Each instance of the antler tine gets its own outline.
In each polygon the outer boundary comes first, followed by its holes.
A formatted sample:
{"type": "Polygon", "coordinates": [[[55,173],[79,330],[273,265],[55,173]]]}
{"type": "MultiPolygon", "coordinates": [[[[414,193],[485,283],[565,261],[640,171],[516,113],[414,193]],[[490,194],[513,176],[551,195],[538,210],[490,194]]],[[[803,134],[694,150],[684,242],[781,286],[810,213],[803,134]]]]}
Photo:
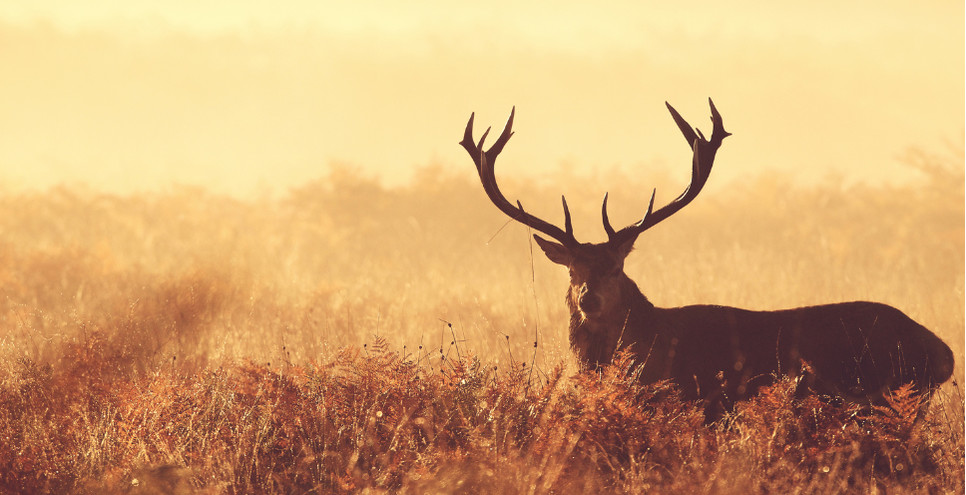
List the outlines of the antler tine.
{"type": "Polygon", "coordinates": [[[717,139],[720,146],[720,141],[732,134],[724,130],[722,117],[710,97],[708,100],[712,115],[711,118],[713,124],[712,141],[717,139]]]}
{"type": "Polygon", "coordinates": [[[649,201],[648,207],[642,219],[637,224],[643,224],[653,212],[653,208],[656,195],[656,188],[652,189],[652,194],[649,201]]]}
{"type": "Polygon", "coordinates": [[[573,230],[571,216],[566,200],[564,195],[561,196],[563,209],[565,217],[565,232],[568,236],[573,237],[573,230]]]}
{"type": "Polygon", "coordinates": [[[482,146],[482,142],[489,131],[484,132],[483,137],[478,145],[474,143],[473,136],[473,125],[475,117],[475,112],[472,112],[465,129],[463,140],[458,143],[465,148],[471,156],[479,174],[481,174],[481,154],[480,150],[482,146]]]}
{"type": "MultiPolygon", "coordinates": [[[[608,193],[605,193],[602,208],[602,217],[605,231],[611,241],[619,238],[619,232],[615,232],[610,223],[607,211],[607,205],[608,193]]],[[[656,187],[652,192],[647,209],[642,219],[636,223],[622,230],[621,232],[633,228],[638,228],[646,222],[648,218],[652,213],[656,194],[656,187]]]]}
{"type": "MultiPolygon", "coordinates": [[[[503,131],[492,147],[486,152],[488,160],[492,163],[502,150],[510,138],[513,134],[512,127],[515,115],[515,106],[511,108],[511,112],[505,126],[503,131]]],[[[480,147],[482,147],[482,139],[481,141],[480,147]]]]}
{"type": "Polygon", "coordinates": [[[488,126],[487,128],[482,135],[477,145],[477,148],[482,149],[483,144],[491,129],[492,128],[488,126]]]}
{"type": "Polygon", "coordinates": [[[605,231],[609,238],[613,238],[615,234],[615,231],[611,225],[609,219],[607,211],[607,202],[609,193],[605,191],[605,195],[602,204],[602,220],[605,231]]]}
{"type": "Polygon", "coordinates": [[[710,175],[716,153],[724,138],[732,135],[723,128],[723,119],[711,99],[709,98],[713,128],[710,138],[706,138],[701,131],[691,127],[689,123],[666,101],[667,108],[692,150],[692,172],[691,181],[682,194],[666,205],[653,212],[654,193],[653,194],[646,214],[641,220],[613,234],[606,216],[606,195],[605,201],[604,223],[611,240],[622,240],[628,238],[635,238],[642,232],[666,219],[687,205],[700,193],[710,175]]]}
{"type": "Polygon", "coordinates": [[[666,101],[665,103],[675,122],[681,131],[687,141],[689,146],[693,146],[694,142],[698,139],[698,137],[695,131],[681,115],[666,101]]]}
{"type": "Polygon", "coordinates": [[[565,231],[545,221],[526,212],[518,200],[515,207],[500,191],[495,177],[494,166],[497,157],[513,134],[512,127],[515,114],[515,107],[513,107],[504,129],[498,139],[489,150],[483,151],[482,146],[490,128],[485,131],[478,144],[473,142],[472,130],[475,113],[472,113],[465,130],[463,140],[459,143],[469,153],[475,164],[485,192],[492,203],[506,215],[523,224],[555,239],[570,248],[579,244],[574,237],[569,209],[564,198],[563,205],[565,217],[565,231]]]}

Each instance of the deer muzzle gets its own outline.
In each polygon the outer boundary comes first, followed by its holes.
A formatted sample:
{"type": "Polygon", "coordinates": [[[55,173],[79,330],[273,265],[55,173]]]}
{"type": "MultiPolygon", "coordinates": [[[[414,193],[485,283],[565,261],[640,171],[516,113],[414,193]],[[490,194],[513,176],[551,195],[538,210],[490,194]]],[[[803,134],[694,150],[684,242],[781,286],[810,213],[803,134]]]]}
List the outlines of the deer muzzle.
{"type": "Polygon", "coordinates": [[[579,309],[585,317],[590,318],[598,316],[601,310],[602,304],[600,296],[588,289],[587,285],[583,285],[578,294],[577,305],[579,309]]]}

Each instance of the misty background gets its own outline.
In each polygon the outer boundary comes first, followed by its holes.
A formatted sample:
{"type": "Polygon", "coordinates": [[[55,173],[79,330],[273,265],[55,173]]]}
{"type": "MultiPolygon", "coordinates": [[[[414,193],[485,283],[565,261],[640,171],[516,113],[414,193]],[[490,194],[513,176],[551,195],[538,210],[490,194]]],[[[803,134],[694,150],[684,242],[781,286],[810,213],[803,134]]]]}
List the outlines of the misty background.
{"type": "Polygon", "coordinates": [[[501,157],[500,177],[553,179],[561,170],[581,174],[687,179],[690,152],[663,106],[667,99],[696,127],[709,129],[707,98],[712,96],[732,134],[719,158],[709,191],[764,174],[778,174],[795,182],[896,183],[927,180],[906,159],[910,149],[961,156],[964,127],[964,10],[963,2],[813,2],[788,6],[747,1],[671,5],[649,2],[555,3],[553,7],[502,1],[471,5],[442,2],[271,2],[148,2],[67,2],[49,0],[0,6],[0,188],[41,189],[62,183],[82,184],[99,191],[124,193],[190,185],[237,196],[283,192],[325,175],[335,166],[354,168],[388,186],[412,181],[416,170],[430,165],[470,178],[474,171],[458,142],[469,114],[476,111],[477,137],[488,124],[500,131],[513,104],[517,106],[516,134],[501,157]]]}

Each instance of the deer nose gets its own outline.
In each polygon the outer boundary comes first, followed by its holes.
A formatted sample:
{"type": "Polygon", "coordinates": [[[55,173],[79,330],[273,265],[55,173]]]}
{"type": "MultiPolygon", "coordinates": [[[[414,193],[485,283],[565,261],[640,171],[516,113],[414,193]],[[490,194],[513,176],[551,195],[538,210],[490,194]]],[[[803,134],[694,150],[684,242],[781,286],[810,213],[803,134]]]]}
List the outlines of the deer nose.
{"type": "Polygon", "coordinates": [[[579,309],[585,314],[594,314],[600,311],[601,305],[601,301],[599,296],[590,292],[584,291],[580,296],[578,302],[579,309]]]}

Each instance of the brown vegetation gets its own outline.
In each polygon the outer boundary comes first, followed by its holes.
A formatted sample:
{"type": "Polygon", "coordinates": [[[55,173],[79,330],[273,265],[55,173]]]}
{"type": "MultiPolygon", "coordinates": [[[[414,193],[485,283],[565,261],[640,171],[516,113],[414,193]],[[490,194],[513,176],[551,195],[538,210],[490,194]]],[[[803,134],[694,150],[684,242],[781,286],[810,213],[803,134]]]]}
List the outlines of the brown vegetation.
{"type": "MultiPolygon", "coordinates": [[[[414,187],[388,189],[355,174],[336,170],[327,179],[279,198],[242,201],[194,190],[121,197],[70,188],[0,197],[0,450],[0,491],[16,492],[351,492],[367,488],[413,492],[687,491],[786,492],[957,490],[963,486],[963,401],[957,384],[943,387],[926,417],[916,420],[917,402],[903,388],[872,418],[812,398],[794,399],[792,381],[781,381],[735,409],[726,424],[705,427],[700,409],[677,398],[667,383],[642,386],[633,378],[637,369],[625,354],[599,374],[575,373],[566,333],[568,316],[559,303],[565,276],[541,258],[530,259],[526,232],[514,226],[498,232],[504,221],[470,181],[427,169],[414,187]]],[[[648,232],[647,257],[630,256],[624,269],[669,306],[697,301],[765,308],[849,299],[875,299],[893,304],[942,336],[963,363],[963,183],[960,157],[931,183],[901,188],[788,187],[781,178],[763,178],[726,190],[710,185],[703,199],[675,218],[675,227],[648,232]]],[[[538,215],[555,211],[559,191],[579,182],[581,192],[571,195],[575,225],[590,225],[604,188],[585,176],[525,192],[538,215]]],[[[610,194],[636,198],[651,187],[626,178],[610,194]]],[[[619,221],[639,214],[623,201],[610,215],[619,221]]]]}

